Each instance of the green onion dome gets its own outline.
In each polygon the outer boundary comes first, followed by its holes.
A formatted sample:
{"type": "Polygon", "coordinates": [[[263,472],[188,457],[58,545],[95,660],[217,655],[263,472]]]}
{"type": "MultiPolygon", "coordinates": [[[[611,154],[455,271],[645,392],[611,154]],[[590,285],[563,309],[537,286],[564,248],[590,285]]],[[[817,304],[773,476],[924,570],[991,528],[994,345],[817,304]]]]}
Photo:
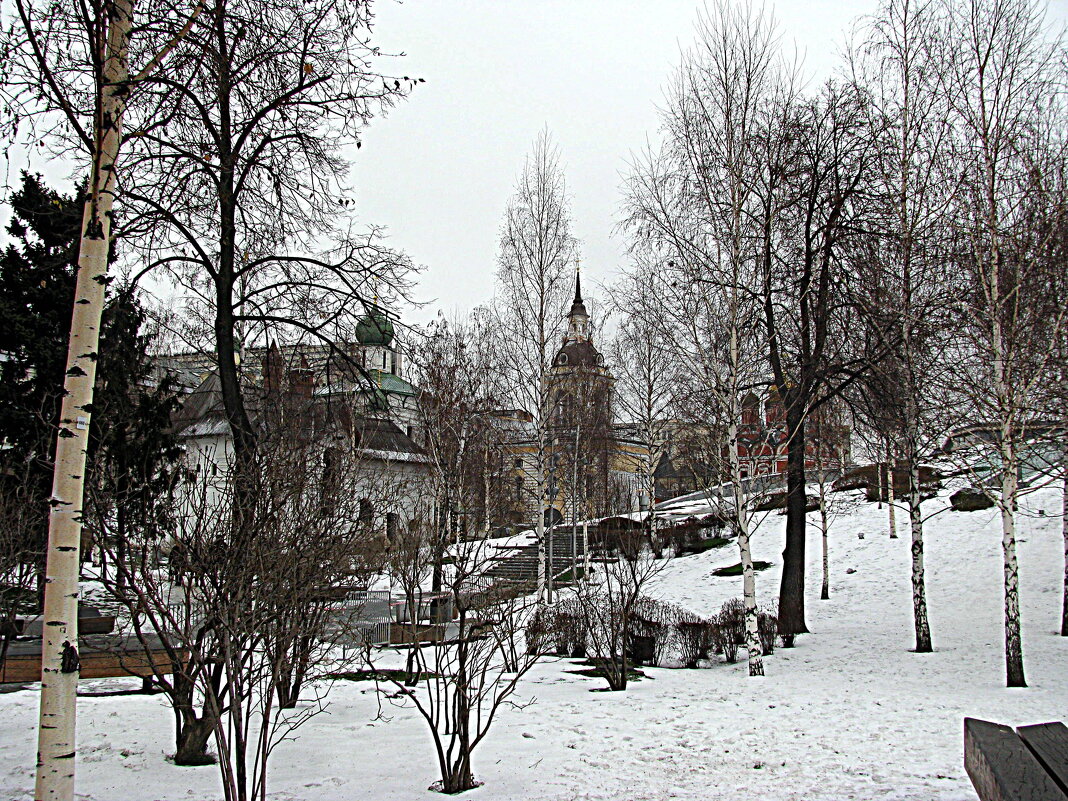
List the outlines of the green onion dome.
{"type": "Polygon", "coordinates": [[[355,334],[358,344],[366,346],[390,346],[394,338],[394,330],[392,322],[386,313],[378,307],[373,307],[356,324],[355,334]]]}

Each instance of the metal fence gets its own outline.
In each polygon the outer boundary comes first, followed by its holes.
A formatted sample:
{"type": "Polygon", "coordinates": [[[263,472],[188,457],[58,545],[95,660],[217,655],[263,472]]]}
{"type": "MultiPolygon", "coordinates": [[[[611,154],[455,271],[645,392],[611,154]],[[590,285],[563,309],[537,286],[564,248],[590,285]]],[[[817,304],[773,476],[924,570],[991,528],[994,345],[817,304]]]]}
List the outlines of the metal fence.
{"type": "Polygon", "coordinates": [[[331,627],[339,644],[353,646],[368,644],[386,644],[390,643],[392,618],[391,611],[391,595],[389,591],[375,590],[353,590],[330,606],[331,627]]]}

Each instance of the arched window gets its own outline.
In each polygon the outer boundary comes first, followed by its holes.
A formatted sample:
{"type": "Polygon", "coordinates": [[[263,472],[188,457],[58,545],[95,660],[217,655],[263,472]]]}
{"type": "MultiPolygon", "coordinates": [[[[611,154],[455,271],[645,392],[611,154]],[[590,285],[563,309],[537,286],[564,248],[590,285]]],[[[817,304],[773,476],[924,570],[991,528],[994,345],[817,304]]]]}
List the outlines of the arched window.
{"type": "Polygon", "coordinates": [[[362,498],[359,502],[358,520],[361,526],[369,529],[372,525],[374,512],[372,502],[366,498],[362,498]]]}

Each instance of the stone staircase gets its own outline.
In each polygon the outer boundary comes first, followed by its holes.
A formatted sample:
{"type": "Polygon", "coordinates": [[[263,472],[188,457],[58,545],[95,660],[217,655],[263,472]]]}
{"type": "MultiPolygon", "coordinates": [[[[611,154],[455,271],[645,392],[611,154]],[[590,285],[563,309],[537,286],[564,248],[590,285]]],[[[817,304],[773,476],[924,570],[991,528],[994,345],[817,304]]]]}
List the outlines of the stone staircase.
{"type": "MultiPolygon", "coordinates": [[[[493,581],[520,583],[536,586],[538,574],[538,547],[536,541],[525,545],[513,547],[506,553],[498,557],[484,575],[493,581]]],[[[558,529],[546,538],[547,572],[556,579],[562,577],[569,582],[573,558],[572,554],[574,548],[574,561],[581,569],[585,560],[584,545],[581,528],[577,533],[573,541],[571,527],[558,529]]]]}

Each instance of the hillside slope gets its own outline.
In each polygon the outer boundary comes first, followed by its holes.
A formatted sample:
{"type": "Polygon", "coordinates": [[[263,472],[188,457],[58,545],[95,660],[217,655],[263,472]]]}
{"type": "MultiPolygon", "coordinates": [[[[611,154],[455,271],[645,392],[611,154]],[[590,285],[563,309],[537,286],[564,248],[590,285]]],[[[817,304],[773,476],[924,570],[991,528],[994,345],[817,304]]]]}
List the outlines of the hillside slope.
{"type": "MultiPolygon", "coordinates": [[[[812,633],[766,659],[767,677],[750,679],[743,663],[692,670],[652,669],[624,693],[591,692],[604,682],[569,674],[570,660],[545,660],[520,688],[520,700],[536,699],[529,707],[506,710],[475,758],[475,771],[486,786],[465,795],[473,799],[720,799],[973,801],[975,797],[961,764],[962,719],[966,714],[1016,725],[1068,718],[1068,639],[1056,635],[1063,570],[1060,518],[1037,514],[1060,509],[1059,488],[1040,491],[1024,500],[1019,549],[1027,689],[1006,690],[1002,654],[1000,537],[995,511],[938,514],[927,527],[929,609],[936,652],[912,654],[908,532],[891,541],[886,533],[886,510],[867,503],[837,520],[831,542],[831,600],[819,601],[819,539],[809,538],[808,619],[812,633]]],[[[437,778],[429,739],[412,711],[379,704],[371,684],[338,682],[331,690],[329,712],[312,720],[272,758],[271,799],[441,799],[425,788],[437,778]]],[[[81,699],[78,793],[86,800],[219,798],[214,768],[177,768],[163,759],[172,748],[170,714],[161,696],[81,699]]],[[[713,577],[712,569],[738,561],[733,545],[672,561],[658,578],[653,593],[706,615],[740,592],[740,579],[713,577]]],[[[0,798],[31,798],[37,694],[25,691],[0,695],[0,798]]],[[[773,563],[758,576],[758,598],[769,602],[777,590],[784,518],[771,514],[754,537],[754,557],[773,563]]],[[[123,681],[83,682],[83,689],[122,686],[123,681]]],[[[931,511],[947,506],[944,495],[930,502],[931,511]]]]}

